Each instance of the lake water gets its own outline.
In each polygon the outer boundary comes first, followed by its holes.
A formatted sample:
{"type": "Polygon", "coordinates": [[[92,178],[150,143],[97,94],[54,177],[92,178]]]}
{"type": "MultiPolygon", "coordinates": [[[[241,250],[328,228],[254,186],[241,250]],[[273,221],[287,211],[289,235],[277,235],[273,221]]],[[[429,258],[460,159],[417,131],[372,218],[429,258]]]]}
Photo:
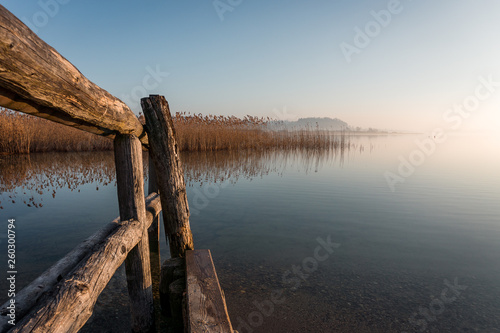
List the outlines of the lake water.
{"type": "MultiPolygon", "coordinates": [[[[210,248],[226,297],[232,324],[240,333],[261,332],[500,332],[500,139],[492,136],[449,135],[445,142],[418,146],[415,141],[431,140],[428,136],[401,135],[391,136],[351,137],[353,147],[344,153],[329,151],[191,153],[182,155],[188,188],[192,228],[196,248],[210,248]]],[[[83,154],[60,153],[0,157],[0,214],[4,231],[0,232],[0,246],[6,251],[7,219],[16,218],[18,290],[27,284],[104,224],[118,216],[112,153],[83,154]]],[[[84,328],[84,332],[122,332],[128,324],[128,304],[123,269],[120,269],[96,305],[96,314],[84,328]]],[[[167,247],[162,239],[162,258],[168,258],[167,247]]],[[[0,290],[7,291],[6,279],[1,279],[0,290]]],[[[7,300],[6,292],[1,292],[0,301],[7,300]]]]}

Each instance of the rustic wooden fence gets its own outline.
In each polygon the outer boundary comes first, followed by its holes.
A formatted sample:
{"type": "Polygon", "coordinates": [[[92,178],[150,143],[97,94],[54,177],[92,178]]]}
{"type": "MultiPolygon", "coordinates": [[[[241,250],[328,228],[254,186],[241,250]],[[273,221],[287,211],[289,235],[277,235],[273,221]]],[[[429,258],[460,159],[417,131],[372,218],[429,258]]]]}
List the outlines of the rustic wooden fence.
{"type": "Polygon", "coordinates": [[[125,262],[133,332],[156,332],[152,287],[159,284],[160,261],[159,256],[159,213],[163,211],[164,226],[172,259],[165,261],[161,271],[164,294],[171,297],[164,304],[170,306],[172,313],[178,316],[186,332],[233,332],[210,252],[206,250],[195,250],[189,222],[189,210],[183,173],[168,103],[163,96],[153,95],[142,99],[141,103],[146,119],[146,127],[142,125],[127,105],[87,79],[67,60],[47,44],[0,4],[0,106],[41,117],[113,139],[117,181],[117,187],[120,217],[103,227],[16,295],[16,326],[8,324],[7,303],[0,308],[0,332],[77,332],[91,316],[96,300],[119,266],[125,262]],[[142,151],[148,149],[150,158],[149,196],[145,197],[143,180],[142,151]],[[178,274],[179,265],[185,269],[185,273],[178,274]]]}

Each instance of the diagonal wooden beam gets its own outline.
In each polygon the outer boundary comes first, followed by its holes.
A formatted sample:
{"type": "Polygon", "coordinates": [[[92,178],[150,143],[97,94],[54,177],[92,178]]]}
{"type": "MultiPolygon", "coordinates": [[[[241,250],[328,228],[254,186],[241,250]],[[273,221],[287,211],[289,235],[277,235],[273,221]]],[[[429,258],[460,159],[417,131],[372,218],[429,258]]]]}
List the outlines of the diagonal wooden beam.
{"type": "Polygon", "coordinates": [[[113,137],[117,134],[132,134],[138,137],[143,144],[147,145],[147,137],[141,124],[135,115],[126,104],[89,80],[73,65],[53,48],[42,40],[24,24],[4,7],[0,4],[0,106],[34,115],[100,135],[109,137],[113,137]]]}

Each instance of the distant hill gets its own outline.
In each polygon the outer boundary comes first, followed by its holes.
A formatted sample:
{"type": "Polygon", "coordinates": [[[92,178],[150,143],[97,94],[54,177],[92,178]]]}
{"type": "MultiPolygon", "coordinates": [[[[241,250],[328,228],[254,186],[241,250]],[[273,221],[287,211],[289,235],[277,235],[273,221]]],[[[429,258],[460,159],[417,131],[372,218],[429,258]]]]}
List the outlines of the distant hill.
{"type": "Polygon", "coordinates": [[[313,127],[317,127],[317,126],[321,129],[339,130],[348,128],[348,124],[345,122],[337,118],[332,119],[327,117],[321,118],[317,118],[311,117],[309,118],[301,118],[295,122],[296,126],[303,127],[308,126],[313,127]]]}
{"type": "Polygon", "coordinates": [[[349,125],[345,122],[337,118],[333,119],[328,117],[321,118],[317,117],[310,117],[308,118],[301,118],[296,121],[283,121],[278,123],[278,126],[283,125],[287,128],[305,128],[307,127],[315,129],[317,128],[321,129],[330,130],[337,130],[348,129],[349,125]]]}

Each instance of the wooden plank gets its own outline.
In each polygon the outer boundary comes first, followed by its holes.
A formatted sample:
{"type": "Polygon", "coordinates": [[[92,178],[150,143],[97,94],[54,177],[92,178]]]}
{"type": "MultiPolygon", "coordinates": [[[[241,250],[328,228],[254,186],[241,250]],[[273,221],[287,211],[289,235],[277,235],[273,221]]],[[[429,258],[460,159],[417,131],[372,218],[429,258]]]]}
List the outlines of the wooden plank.
{"type": "MultiPolygon", "coordinates": [[[[93,251],[106,241],[106,238],[114,232],[121,226],[119,217],[107,224],[93,235],[84,241],[78,246],[32,282],[16,294],[16,317],[18,322],[40,301],[45,294],[54,293],[55,286],[62,280],[72,280],[67,275],[84,259],[88,257],[93,251]]],[[[158,215],[161,210],[159,194],[153,193],[146,198],[146,205],[147,209],[146,216],[148,226],[153,221],[153,217],[158,215]]],[[[12,328],[12,325],[8,324],[7,307],[10,303],[8,300],[0,309],[0,332],[3,333],[12,328]]]]}
{"type": "Polygon", "coordinates": [[[141,222],[143,227],[141,240],[129,253],[125,261],[125,265],[130,303],[132,332],[153,332],[155,329],[153,299],[148,237],[146,223],[146,214],[144,196],[144,183],[142,159],[142,149],[139,139],[133,135],[124,135],[120,134],[115,137],[114,142],[115,161],[117,177],[117,187],[120,216],[121,220],[135,219],[141,222]]]}
{"type": "Polygon", "coordinates": [[[150,147],[149,153],[152,158],[157,175],[157,180],[160,192],[162,207],[165,231],[168,241],[171,257],[183,257],[186,250],[190,250],[194,248],[192,235],[189,222],[189,210],[183,171],[176,141],[175,132],[169,108],[168,103],[163,96],[155,95],[150,95],[150,97],[141,99],[141,103],[146,120],[146,129],[148,134],[150,147]]]}
{"type": "Polygon", "coordinates": [[[54,49],[43,41],[32,31],[4,7],[0,4],[0,106],[38,116],[81,129],[96,134],[112,137],[117,133],[126,134],[133,134],[139,137],[143,143],[148,144],[143,127],[134,114],[126,104],[89,80],[74,66],[54,49]]]}
{"type": "Polygon", "coordinates": [[[220,286],[211,255],[210,250],[197,250],[195,251],[186,251],[187,294],[188,332],[223,333],[231,333],[233,332],[226,305],[220,286]]]}
{"type": "Polygon", "coordinates": [[[130,250],[136,246],[144,235],[144,223],[136,220],[127,220],[120,222],[118,227],[91,255],[87,257],[67,276],[50,292],[44,295],[42,299],[32,311],[14,326],[9,332],[23,332],[44,333],[48,332],[59,333],[66,333],[77,332],[91,316],[93,308],[98,297],[117,269],[122,264],[130,250]]]}

